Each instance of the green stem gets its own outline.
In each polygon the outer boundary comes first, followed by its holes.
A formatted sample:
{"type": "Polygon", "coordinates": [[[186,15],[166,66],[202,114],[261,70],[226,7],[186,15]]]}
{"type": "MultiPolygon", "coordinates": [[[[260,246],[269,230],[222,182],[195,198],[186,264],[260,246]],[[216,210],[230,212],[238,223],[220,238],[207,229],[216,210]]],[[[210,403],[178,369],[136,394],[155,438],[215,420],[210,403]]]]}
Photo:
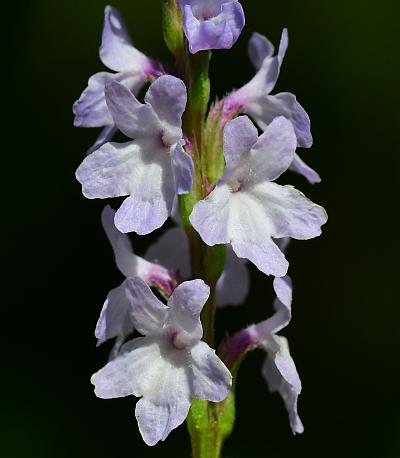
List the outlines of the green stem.
{"type": "MultiPolygon", "coordinates": [[[[225,261],[225,246],[208,247],[191,225],[189,218],[195,204],[207,196],[209,179],[208,174],[210,169],[214,176],[220,174],[222,156],[217,159],[218,151],[213,151],[212,155],[208,154],[213,140],[217,134],[216,130],[211,132],[211,139],[206,132],[206,118],[210,96],[209,63],[211,54],[208,50],[191,55],[183,34],[182,25],[182,14],[177,0],[163,0],[163,28],[166,44],[175,57],[177,72],[184,81],[188,92],[188,102],[183,118],[183,127],[184,133],[191,143],[191,152],[195,168],[192,190],[189,194],[178,196],[182,223],[188,238],[190,250],[192,278],[202,278],[210,287],[210,296],[202,311],[201,318],[204,332],[203,340],[214,347],[214,332],[216,284],[223,270],[225,261]],[[219,160],[219,164],[209,169],[208,160],[219,160]]],[[[194,398],[187,421],[192,441],[193,458],[219,458],[224,439],[231,433],[234,421],[234,397],[233,390],[226,400],[218,404],[194,398]]]]}

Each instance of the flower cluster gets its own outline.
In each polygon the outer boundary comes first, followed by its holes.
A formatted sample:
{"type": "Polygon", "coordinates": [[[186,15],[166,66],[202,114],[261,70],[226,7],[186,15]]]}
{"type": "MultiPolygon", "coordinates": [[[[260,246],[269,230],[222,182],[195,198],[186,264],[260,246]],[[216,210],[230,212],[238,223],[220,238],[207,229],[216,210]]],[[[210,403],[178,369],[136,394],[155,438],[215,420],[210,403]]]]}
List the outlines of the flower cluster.
{"type": "MultiPolygon", "coordinates": [[[[91,378],[96,395],[102,399],[133,395],[140,398],[136,405],[136,418],[144,441],[151,446],[163,440],[188,417],[192,403],[202,399],[209,410],[217,403],[222,413],[232,389],[232,381],[245,354],[257,347],[268,355],[262,371],[271,391],[280,393],[288,411],[292,432],[301,434],[303,426],[297,412],[297,399],[302,387],[286,339],[278,334],[291,320],[292,284],[287,274],[289,265],[284,253],[289,239],[306,240],[319,236],[327,217],[325,211],[293,187],[275,182],[287,169],[300,173],[311,183],[320,182],[320,176],[297,155],[297,147],[308,148],[312,145],[309,117],[294,95],[286,92],[272,95],[288,45],[288,32],[284,28],[277,55],[269,39],[254,33],[249,42],[249,56],[257,71],[252,80],[209,106],[208,63],[211,49],[229,49],[235,44],[245,24],[244,10],[237,0],[164,0],[164,35],[177,64],[170,68],[138,51],[133,45],[119,11],[106,6],[100,54],[101,62],[116,73],[100,72],[90,78],[87,87],[73,107],[76,126],[104,128],[76,172],[84,196],[90,199],[124,198],[116,211],[107,205],[102,212],[102,224],[114,252],[116,265],[124,277],[123,283],[108,293],[95,329],[98,345],[110,339],[115,339],[109,362],[91,378]],[[274,276],[275,314],[261,323],[254,324],[225,339],[216,353],[213,332],[216,306],[239,305],[245,301],[249,288],[248,261],[265,274],[274,276]],[[141,257],[134,252],[128,233],[148,234],[163,226],[169,217],[175,222],[141,257]],[[124,143],[111,142],[118,131],[128,138],[124,143]],[[142,101],[137,97],[147,83],[148,87],[142,101]]],[[[202,441],[201,428],[197,425],[191,441],[202,441]]]]}

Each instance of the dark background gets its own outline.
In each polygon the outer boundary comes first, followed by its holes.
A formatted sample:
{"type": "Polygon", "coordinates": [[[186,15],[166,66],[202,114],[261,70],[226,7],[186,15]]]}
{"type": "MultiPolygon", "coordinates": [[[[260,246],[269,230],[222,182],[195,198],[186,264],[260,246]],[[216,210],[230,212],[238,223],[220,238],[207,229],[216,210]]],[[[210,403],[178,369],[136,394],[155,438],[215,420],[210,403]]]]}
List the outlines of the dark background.
{"type": "MultiPolygon", "coordinates": [[[[304,386],[298,407],[306,429],[303,436],[292,437],[284,408],[278,395],[270,395],[259,372],[264,355],[255,353],[244,363],[238,379],[238,417],[234,433],[227,443],[224,456],[336,458],[358,457],[391,458],[400,456],[398,321],[400,316],[397,290],[399,273],[397,246],[399,105],[399,2],[387,0],[310,1],[243,1],[248,26],[232,52],[215,52],[212,62],[213,91],[220,95],[248,80],[253,71],[245,53],[247,39],[254,29],[278,44],[281,28],[288,25],[291,42],[276,91],[287,90],[296,94],[311,116],[315,146],[302,156],[322,174],[323,183],[314,187],[292,174],[289,181],[327,209],[330,219],[321,238],[307,242],[293,242],[288,254],[295,287],[294,320],[282,333],[287,336],[304,386]]],[[[189,456],[189,442],[184,426],[172,433],[166,442],[151,449],[142,443],[134,420],[134,398],[106,401],[95,399],[88,377],[105,362],[109,347],[95,349],[94,326],[107,291],[121,282],[98,218],[104,202],[84,200],[73,174],[96,135],[96,130],[73,129],[71,107],[93,73],[104,69],[98,58],[104,1],[39,0],[9,3],[2,12],[5,34],[2,44],[3,73],[3,136],[2,140],[3,234],[2,369],[0,383],[2,391],[0,456],[7,458],[44,458],[189,456]]],[[[168,60],[160,29],[160,1],[115,0],[113,5],[121,9],[138,48],[155,57],[168,60]]],[[[272,298],[271,281],[252,268],[252,293],[243,308],[225,310],[218,315],[219,333],[225,328],[233,329],[267,315],[272,298]]],[[[145,238],[132,238],[139,252],[158,234],[145,238]]]]}

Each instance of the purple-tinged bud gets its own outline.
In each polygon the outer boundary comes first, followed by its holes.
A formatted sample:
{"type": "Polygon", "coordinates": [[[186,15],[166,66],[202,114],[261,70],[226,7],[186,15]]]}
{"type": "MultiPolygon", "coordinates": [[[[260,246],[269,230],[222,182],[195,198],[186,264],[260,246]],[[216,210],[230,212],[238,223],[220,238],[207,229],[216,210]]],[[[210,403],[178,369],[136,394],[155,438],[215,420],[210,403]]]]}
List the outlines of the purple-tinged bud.
{"type": "Polygon", "coordinates": [[[240,3],[236,0],[180,0],[180,4],[183,12],[183,26],[186,37],[189,43],[189,50],[193,54],[203,50],[220,49],[230,49],[236,42],[245,24],[245,18],[243,9],[240,3]]]}

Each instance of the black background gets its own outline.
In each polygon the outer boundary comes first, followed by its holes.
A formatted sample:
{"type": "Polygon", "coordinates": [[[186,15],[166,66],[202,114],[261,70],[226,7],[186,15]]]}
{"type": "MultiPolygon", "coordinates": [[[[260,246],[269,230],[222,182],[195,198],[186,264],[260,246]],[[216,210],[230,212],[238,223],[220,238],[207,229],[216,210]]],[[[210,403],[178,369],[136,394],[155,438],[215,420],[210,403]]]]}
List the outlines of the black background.
{"type": "MultiPolygon", "coordinates": [[[[294,91],[311,116],[315,146],[302,156],[322,174],[323,183],[313,187],[293,174],[286,179],[328,210],[330,218],[321,238],[307,242],[294,242],[288,251],[295,288],[294,319],[285,332],[304,385],[298,408],[306,428],[303,436],[292,437],[281,400],[268,392],[259,371],[264,355],[255,353],[244,363],[238,379],[238,417],[234,434],[227,442],[224,457],[361,457],[388,458],[400,456],[398,324],[399,320],[398,279],[398,237],[399,127],[399,9],[397,1],[243,1],[248,26],[233,51],[214,53],[212,65],[213,92],[220,95],[246,82],[253,72],[246,55],[246,41],[254,29],[278,44],[281,28],[289,27],[290,45],[276,91],[294,91]]],[[[9,458],[116,457],[189,456],[189,442],[184,426],[172,433],[166,442],[151,449],[141,442],[134,417],[134,398],[107,401],[94,398],[89,375],[104,364],[110,347],[96,349],[93,329],[106,293],[121,281],[98,219],[104,202],[84,200],[73,174],[97,133],[93,130],[73,129],[71,107],[93,73],[103,69],[97,54],[103,19],[104,1],[41,0],[13,2],[3,8],[3,109],[2,170],[3,219],[2,354],[1,388],[3,392],[0,455],[9,458]]],[[[169,58],[161,37],[159,1],[118,0],[113,3],[123,14],[138,48],[165,61],[169,58]]],[[[262,318],[271,310],[271,281],[252,268],[252,292],[242,308],[225,310],[218,314],[219,334],[262,318]]],[[[132,237],[138,252],[142,251],[160,232],[146,238],[132,237]]]]}

